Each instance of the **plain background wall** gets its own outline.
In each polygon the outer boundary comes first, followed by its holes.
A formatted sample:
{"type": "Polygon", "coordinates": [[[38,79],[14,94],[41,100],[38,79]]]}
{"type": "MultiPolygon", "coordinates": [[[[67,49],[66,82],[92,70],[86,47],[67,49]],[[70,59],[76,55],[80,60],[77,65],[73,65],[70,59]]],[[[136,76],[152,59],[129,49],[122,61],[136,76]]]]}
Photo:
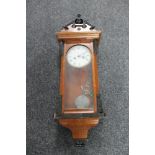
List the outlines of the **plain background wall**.
{"type": "Polygon", "coordinates": [[[68,155],[72,154],[89,155],[128,155],[128,70],[128,0],[50,0],[27,0],[27,155],[68,155]],[[58,82],[58,66],[57,62],[58,52],[58,45],[56,40],[55,33],[61,29],[61,27],[74,19],[79,12],[85,20],[86,19],[98,29],[103,31],[102,39],[100,43],[98,59],[100,86],[100,92],[102,96],[104,111],[106,112],[107,116],[103,118],[100,124],[95,128],[90,131],[89,140],[84,148],[74,148],[70,131],[58,125],[53,121],[52,114],[54,113],[56,97],[58,90],[57,84],[58,82]]]}

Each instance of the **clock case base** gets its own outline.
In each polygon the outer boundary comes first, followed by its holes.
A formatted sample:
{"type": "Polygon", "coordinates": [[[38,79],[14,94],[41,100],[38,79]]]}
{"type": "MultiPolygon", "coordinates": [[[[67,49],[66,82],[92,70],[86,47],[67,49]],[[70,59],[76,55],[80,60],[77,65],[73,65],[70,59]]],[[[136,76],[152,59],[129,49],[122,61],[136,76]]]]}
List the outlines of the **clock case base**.
{"type": "Polygon", "coordinates": [[[75,114],[63,114],[60,107],[61,107],[61,101],[62,99],[60,95],[57,99],[57,110],[55,114],[54,112],[54,120],[64,127],[68,128],[72,133],[72,137],[75,143],[75,146],[80,147],[84,146],[87,140],[88,136],[89,130],[94,127],[98,124],[100,119],[103,115],[103,111],[101,98],[99,94],[97,97],[97,113],[93,113],[91,114],[87,113],[75,114]]]}
{"type": "Polygon", "coordinates": [[[64,127],[69,128],[72,133],[72,137],[74,140],[77,146],[78,145],[84,145],[85,141],[87,140],[88,134],[89,129],[96,126],[99,122],[99,117],[93,117],[91,118],[85,118],[69,119],[59,119],[59,124],[63,126],[64,127]]]}

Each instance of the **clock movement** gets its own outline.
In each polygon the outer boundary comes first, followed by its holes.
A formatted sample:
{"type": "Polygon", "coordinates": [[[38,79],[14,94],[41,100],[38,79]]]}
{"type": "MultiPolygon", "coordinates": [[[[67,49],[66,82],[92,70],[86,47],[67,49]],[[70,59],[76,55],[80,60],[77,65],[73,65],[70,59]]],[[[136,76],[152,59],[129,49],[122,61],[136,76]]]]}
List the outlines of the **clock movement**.
{"type": "Polygon", "coordinates": [[[75,142],[76,146],[83,146],[88,138],[88,133],[91,128],[96,126],[99,122],[102,111],[103,113],[102,106],[99,91],[98,68],[97,63],[97,59],[98,47],[101,35],[101,31],[96,30],[94,26],[89,23],[85,20],[82,19],[80,14],[78,14],[76,19],[71,22],[63,27],[60,32],[57,32],[56,34],[59,45],[59,66],[60,72],[59,77],[59,89],[60,87],[58,99],[56,105],[56,111],[54,114],[54,118],[58,123],[64,127],[68,128],[72,133],[72,137],[75,142]]]}

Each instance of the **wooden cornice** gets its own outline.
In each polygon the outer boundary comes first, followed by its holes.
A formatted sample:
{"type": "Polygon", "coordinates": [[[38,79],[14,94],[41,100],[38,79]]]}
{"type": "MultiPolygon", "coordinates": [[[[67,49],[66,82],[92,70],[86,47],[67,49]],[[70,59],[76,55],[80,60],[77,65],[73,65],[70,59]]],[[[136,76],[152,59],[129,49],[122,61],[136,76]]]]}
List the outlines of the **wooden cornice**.
{"type": "Polygon", "coordinates": [[[95,39],[99,40],[101,36],[101,31],[97,31],[87,32],[73,32],[59,31],[61,32],[57,32],[56,35],[58,40],[60,41],[61,40],[76,39],[86,39],[91,40],[95,39]]]}

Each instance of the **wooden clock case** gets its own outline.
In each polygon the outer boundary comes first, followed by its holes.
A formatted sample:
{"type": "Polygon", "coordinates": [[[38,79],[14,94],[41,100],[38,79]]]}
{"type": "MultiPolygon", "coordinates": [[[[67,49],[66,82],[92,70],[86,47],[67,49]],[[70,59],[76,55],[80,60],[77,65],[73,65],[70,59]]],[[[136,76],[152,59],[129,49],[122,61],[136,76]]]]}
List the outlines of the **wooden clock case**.
{"type": "MultiPolygon", "coordinates": [[[[102,105],[99,92],[98,69],[97,64],[97,59],[98,47],[101,35],[101,31],[97,31],[94,26],[93,26],[79,17],[81,16],[79,14],[78,17],[72,22],[63,27],[61,31],[56,33],[57,38],[59,45],[60,51],[59,49],[60,58],[59,56],[60,64],[60,81],[59,85],[60,89],[60,93],[58,97],[56,114],[55,112],[54,117],[54,118],[58,123],[64,127],[68,128],[72,132],[72,136],[76,143],[76,146],[83,146],[88,137],[88,133],[89,129],[96,126],[99,122],[100,117],[102,112],[103,112],[102,107],[102,105]],[[69,48],[73,47],[75,45],[83,45],[89,48],[92,54],[91,53],[92,63],[92,75],[94,96],[93,106],[93,110],[87,109],[89,110],[81,109],[74,109],[68,110],[64,108],[64,96],[65,92],[64,85],[66,81],[64,80],[65,66],[65,60],[64,58],[69,48]]],[[[87,75],[83,75],[84,77],[87,75]]]]}

